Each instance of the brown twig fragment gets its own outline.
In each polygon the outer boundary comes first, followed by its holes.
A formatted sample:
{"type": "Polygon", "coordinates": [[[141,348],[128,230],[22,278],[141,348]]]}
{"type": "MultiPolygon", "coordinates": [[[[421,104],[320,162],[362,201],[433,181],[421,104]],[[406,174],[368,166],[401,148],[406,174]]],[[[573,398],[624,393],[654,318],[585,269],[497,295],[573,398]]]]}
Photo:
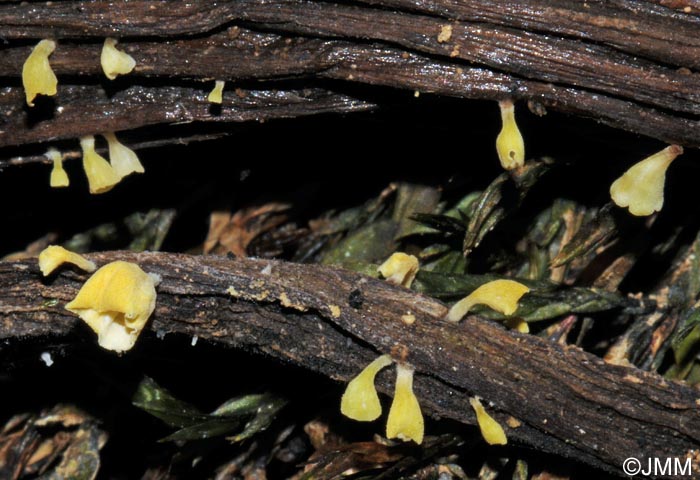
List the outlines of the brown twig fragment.
{"type": "MultiPolygon", "coordinates": [[[[122,80],[137,83],[130,88],[160,88],[165,93],[194,78],[235,82],[252,78],[276,81],[283,90],[286,80],[303,78],[307,83],[326,78],[435,93],[462,98],[528,100],[551,109],[591,118],[612,126],[684,146],[700,147],[700,79],[691,69],[698,69],[700,20],[691,9],[690,14],[650,2],[628,1],[581,3],[570,0],[510,2],[367,0],[351,5],[305,0],[170,2],[166,8],[159,2],[143,0],[125,3],[75,1],[0,5],[0,31],[9,42],[0,59],[0,77],[15,78],[30,49],[22,39],[55,38],[59,44],[50,61],[60,76],[88,76],[93,85],[104,80],[97,60],[104,37],[120,37],[120,47],[136,59],[136,69],[122,80]],[[145,76],[152,77],[161,87],[139,86],[145,76]],[[371,3],[393,8],[381,10],[371,3]]],[[[5,113],[0,131],[19,130],[18,140],[1,144],[26,144],[62,136],[50,133],[53,124],[38,116],[28,122],[16,107],[17,87],[9,87],[0,94],[0,105],[5,113]],[[32,133],[43,127],[45,135],[32,133]]],[[[117,98],[110,104],[98,103],[115,121],[131,118],[131,106],[118,110],[117,98]]],[[[56,110],[69,107],[74,98],[58,94],[56,110]]],[[[200,112],[196,119],[208,121],[228,120],[200,112]]],[[[172,114],[178,103],[157,104],[172,114]]],[[[269,99],[256,99],[264,109],[269,99]]]]}

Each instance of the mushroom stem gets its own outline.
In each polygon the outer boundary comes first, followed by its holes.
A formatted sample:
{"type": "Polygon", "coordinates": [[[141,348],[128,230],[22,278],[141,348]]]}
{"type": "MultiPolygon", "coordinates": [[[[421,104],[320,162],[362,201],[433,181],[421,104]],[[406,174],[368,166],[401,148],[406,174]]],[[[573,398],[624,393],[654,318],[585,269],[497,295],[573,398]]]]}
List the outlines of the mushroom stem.
{"type": "Polygon", "coordinates": [[[497,151],[501,165],[504,169],[510,170],[524,166],[525,156],[525,150],[523,138],[515,120],[514,109],[514,104],[510,99],[498,102],[502,120],[502,129],[497,137],[496,144],[497,151]]]}
{"type": "Polygon", "coordinates": [[[413,391],[413,382],[414,368],[407,364],[401,363],[397,363],[397,373],[394,397],[388,417],[386,431],[387,438],[398,438],[405,441],[412,440],[418,444],[422,443],[424,435],[424,422],[419,403],[413,391]]]}

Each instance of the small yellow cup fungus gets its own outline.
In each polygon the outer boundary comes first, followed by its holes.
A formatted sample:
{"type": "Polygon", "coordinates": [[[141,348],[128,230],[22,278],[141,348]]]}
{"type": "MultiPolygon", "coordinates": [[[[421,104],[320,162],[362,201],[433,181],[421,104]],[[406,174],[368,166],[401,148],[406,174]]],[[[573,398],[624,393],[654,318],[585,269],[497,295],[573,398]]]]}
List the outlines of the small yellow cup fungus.
{"type": "Polygon", "coordinates": [[[116,48],[117,39],[111,38],[106,38],[101,53],[101,64],[103,71],[108,79],[113,80],[119,75],[129,74],[134,68],[136,64],[135,60],[128,54],[116,48]]]}
{"type": "Polygon", "coordinates": [[[51,40],[41,40],[34,48],[24,63],[22,73],[22,78],[27,104],[31,107],[35,106],[33,102],[38,94],[50,96],[56,95],[57,91],[57,79],[49,63],[48,57],[52,54],[56,47],[56,43],[51,40]]]}
{"type": "Polygon", "coordinates": [[[419,260],[414,256],[399,252],[395,252],[378,269],[379,272],[388,282],[409,288],[414,280],[419,268],[419,260]]]}
{"type": "Polygon", "coordinates": [[[422,443],[424,435],[424,422],[419,403],[413,391],[413,378],[414,370],[411,366],[401,363],[397,363],[397,374],[394,397],[390,410],[387,422],[386,431],[386,435],[388,439],[397,438],[406,441],[412,440],[418,444],[422,443]]]}
{"type": "Polygon", "coordinates": [[[95,140],[93,136],[87,136],[80,139],[80,144],[83,151],[83,167],[88,179],[90,193],[95,194],[105,193],[113,188],[121,179],[107,160],[100,156],[95,150],[95,140]]]}
{"type": "Polygon", "coordinates": [[[381,404],[374,384],[377,373],[382,369],[390,365],[393,361],[389,355],[382,355],[369,364],[366,368],[349,383],[341,399],[341,413],[346,416],[354,420],[361,421],[372,421],[377,419],[381,414],[381,404]]]}
{"type": "Polygon", "coordinates": [[[529,288],[521,283],[511,280],[495,280],[482,285],[475,290],[468,296],[456,303],[449,311],[446,317],[447,321],[457,322],[461,320],[475,304],[483,304],[505,315],[512,315],[517,309],[519,300],[525,293],[529,292],[529,288]]]}
{"type": "Polygon", "coordinates": [[[135,172],[140,173],[144,173],[144,168],[140,162],[135,152],[118,141],[115,134],[111,132],[101,134],[108,143],[110,163],[116,174],[121,178],[135,172]]]}
{"type": "Polygon", "coordinates": [[[70,251],[60,246],[52,245],[45,248],[38,256],[39,266],[43,276],[47,276],[57,268],[64,263],[71,263],[88,272],[94,272],[97,268],[95,264],[76,253],[70,251]]]}
{"type": "Polygon", "coordinates": [[[612,184],[610,188],[611,199],[620,207],[628,207],[631,214],[637,216],[646,216],[662,209],[664,201],[664,187],[666,171],[673,160],[683,152],[683,147],[676,145],[672,145],[650,156],[634,165],[612,184]]]}
{"type": "Polygon", "coordinates": [[[499,101],[499,107],[501,112],[502,124],[502,129],[497,137],[496,144],[497,151],[501,165],[504,169],[510,170],[524,166],[525,156],[525,152],[524,141],[515,120],[514,109],[514,103],[510,100],[499,101]]]}
{"type": "Polygon", "coordinates": [[[225,81],[217,80],[214,87],[208,96],[208,101],[212,103],[218,104],[222,104],[223,98],[223,89],[225,85],[225,81]]]}
{"type": "Polygon", "coordinates": [[[66,305],[66,309],[76,314],[97,333],[99,345],[105,349],[120,352],[126,351],[132,348],[155,307],[156,297],[155,287],[159,281],[156,276],[145,273],[138,265],[122,261],[115,261],[102,267],[93,274],[82,287],[75,299],[66,305]]]}
{"type": "Polygon", "coordinates": [[[58,150],[54,148],[50,148],[45,154],[53,163],[53,167],[50,176],[50,186],[55,188],[60,187],[69,187],[69,179],[67,174],[63,167],[62,160],[62,156],[58,150]]]}
{"type": "Polygon", "coordinates": [[[491,417],[485,410],[479,398],[480,397],[471,397],[469,401],[476,414],[477,421],[482,435],[485,441],[490,445],[507,445],[507,438],[505,432],[498,422],[491,417]]]}

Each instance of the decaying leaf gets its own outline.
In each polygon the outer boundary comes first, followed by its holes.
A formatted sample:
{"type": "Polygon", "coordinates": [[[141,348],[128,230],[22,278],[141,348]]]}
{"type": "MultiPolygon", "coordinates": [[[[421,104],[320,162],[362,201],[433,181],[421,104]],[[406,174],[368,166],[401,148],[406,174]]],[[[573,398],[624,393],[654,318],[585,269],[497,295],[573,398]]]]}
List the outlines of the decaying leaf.
{"type": "Polygon", "coordinates": [[[418,231],[420,225],[412,218],[416,215],[433,213],[438,206],[440,198],[440,194],[439,190],[433,187],[404,183],[400,183],[397,188],[397,196],[392,214],[392,219],[398,223],[397,231],[395,236],[397,240],[412,234],[418,231]]]}
{"type": "Polygon", "coordinates": [[[460,445],[462,441],[459,437],[445,434],[438,436],[426,438],[420,449],[404,443],[396,444],[387,444],[379,441],[371,442],[358,442],[340,445],[333,443],[319,449],[311,456],[300,479],[336,479],[345,478],[352,475],[358,478],[373,478],[377,479],[406,478],[421,465],[425,464],[428,459],[440,459],[443,453],[460,445]]]}
{"type": "Polygon", "coordinates": [[[551,262],[552,267],[558,267],[570,262],[575,258],[580,257],[587,254],[596,248],[611,240],[617,231],[618,226],[614,217],[612,204],[608,203],[598,211],[596,215],[583,224],[581,228],[567,245],[565,245],[556,257],[551,262]]]}
{"type": "Polygon", "coordinates": [[[471,210],[468,212],[469,220],[463,243],[463,251],[466,256],[479,245],[488,232],[492,230],[509,214],[515,211],[534,185],[549,169],[550,165],[548,161],[533,161],[514,171],[501,174],[494,180],[471,206],[471,210]]]}
{"type": "Polygon", "coordinates": [[[227,438],[235,442],[244,440],[266,429],[286,404],[285,400],[270,394],[254,394],[230,399],[209,414],[203,413],[195,407],[176,398],[165,389],[156,384],[152,379],[145,377],[139,385],[132,402],[136,406],[159,418],[170,426],[180,429],[160,441],[191,440],[199,440],[229,434],[238,430],[238,434],[227,438]]]}
{"type": "Polygon", "coordinates": [[[351,232],[336,244],[327,249],[323,254],[322,263],[332,265],[342,265],[347,266],[353,263],[378,264],[396,249],[396,244],[394,239],[396,232],[396,223],[388,219],[374,222],[351,232]]]}
{"type": "Polygon", "coordinates": [[[0,478],[6,479],[35,478],[38,474],[42,479],[53,480],[69,479],[82,480],[90,480],[95,479],[101,466],[100,451],[107,442],[107,435],[98,425],[95,419],[75,407],[67,405],[59,405],[36,415],[24,414],[12,417],[0,431],[0,478]]]}
{"type": "MultiPolygon", "coordinates": [[[[361,223],[354,228],[347,231],[346,235],[335,243],[328,246],[321,254],[321,263],[335,265],[342,265],[349,268],[353,268],[353,264],[359,263],[368,264],[381,263],[395,251],[400,239],[415,233],[420,226],[413,218],[415,214],[430,213],[437,208],[439,197],[437,189],[412,184],[402,183],[394,185],[390,192],[395,193],[395,199],[391,211],[386,211],[373,219],[365,216],[367,222],[361,223]]],[[[387,193],[386,189],[379,198],[383,199],[387,193]]]]}
{"type": "Polygon", "coordinates": [[[137,212],[128,216],[124,219],[124,223],[133,239],[128,246],[129,250],[137,252],[142,251],[159,251],[171,227],[176,215],[175,210],[171,209],[160,210],[156,209],[152,209],[145,213],[137,212]]]}
{"type": "Polygon", "coordinates": [[[237,211],[233,214],[221,211],[213,212],[210,217],[210,227],[203,248],[204,253],[224,254],[229,252],[239,257],[248,257],[247,249],[251,242],[257,237],[280,226],[288,220],[287,211],[292,207],[288,204],[280,203],[270,203],[262,206],[246,208],[237,211]]]}
{"type": "Polygon", "coordinates": [[[125,217],[119,221],[102,224],[80,233],[74,235],[63,243],[64,247],[72,251],[83,253],[107,248],[114,249],[128,249],[134,251],[159,251],[176,217],[175,209],[152,209],[146,212],[135,212],[125,217]]]}
{"type": "Polygon", "coordinates": [[[206,418],[206,414],[202,413],[195,407],[174,397],[170,392],[158,385],[155,381],[146,376],[140,383],[134,396],[132,402],[135,406],[142,409],[161,420],[170,426],[182,428],[204,421],[206,418]]]}
{"type": "Polygon", "coordinates": [[[403,456],[400,448],[392,447],[374,442],[359,442],[335,447],[331,450],[325,449],[316,452],[309,460],[306,466],[305,473],[301,478],[310,480],[316,478],[332,479],[344,477],[350,475],[379,469],[397,461],[403,456]]]}

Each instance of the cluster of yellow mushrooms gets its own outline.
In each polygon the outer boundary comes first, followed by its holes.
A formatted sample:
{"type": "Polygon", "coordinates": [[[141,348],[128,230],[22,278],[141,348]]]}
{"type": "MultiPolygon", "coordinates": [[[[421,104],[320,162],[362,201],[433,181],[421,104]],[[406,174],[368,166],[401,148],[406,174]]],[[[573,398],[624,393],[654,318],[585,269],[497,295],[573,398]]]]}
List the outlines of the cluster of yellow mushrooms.
{"type": "MultiPolygon", "coordinates": [[[[647,216],[662,209],[664,200],[664,186],[666,172],[672,161],[683,152],[682,146],[671,145],[660,151],[650,156],[634,165],[611,185],[610,192],[613,202],[620,207],[629,209],[630,213],[636,216],[647,216]]],[[[515,120],[514,105],[510,100],[499,102],[502,120],[502,128],[497,138],[496,147],[499,159],[503,169],[512,170],[523,166],[525,161],[524,141],[515,120]]]]}
{"type": "MultiPolygon", "coordinates": [[[[413,391],[413,380],[414,368],[406,361],[396,361],[396,377],[394,397],[387,420],[386,431],[387,438],[422,443],[424,435],[424,422],[419,403],[413,391]]],[[[345,416],[358,421],[375,421],[381,414],[381,406],[374,383],[378,372],[395,362],[390,355],[382,355],[371,363],[349,383],[341,400],[341,411],[345,416]]],[[[508,316],[512,315],[517,309],[520,298],[529,291],[528,287],[512,280],[496,280],[484,284],[453,306],[445,317],[447,321],[458,322],[476,305],[485,305],[508,316]]],[[[379,267],[379,273],[389,282],[409,288],[415,277],[419,267],[418,259],[414,256],[396,252],[379,267]]],[[[482,435],[486,442],[492,445],[504,445],[508,441],[502,426],[487,413],[479,398],[475,396],[469,399],[471,405],[474,410],[482,435]]],[[[514,327],[523,332],[527,332],[527,323],[521,321],[513,323],[514,327]]]]}
{"type": "MultiPolygon", "coordinates": [[[[39,266],[43,275],[47,276],[64,263],[70,263],[87,272],[94,273],[83,286],[77,296],[64,307],[78,316],[87,323],[98,336],[99,346],[120,353],[132,348],[155,307],[156,296],[155,287],[159,281],[158,277],[145,273],[137,264],[120,261],[112,262],[98,269],[94,262],[58,246],[49,246],[39,254],[39,266]]],[[[83,153],[83,165],[89,184],[90,193],[97,194],[107,192],[126,176],[134,172],[143,173],[144,169],[135,153],[118,141],[114,133],[108,132],[101,134],[108,143],[110,163],[95,151],[95,138],[91,136],[81,137],[80,142],[83,153]]],[[[50,66],[48,58],[57,46],[53,40],[43,40],[36,45],[24,64],[22,75],[27,104],[32,108],[37,95],[57,95],[57,80],[50,66]]],[[[107,38],[104,43],[101,55],[102,68],[107,78],[113,81],[117,76],[131,72],[135,66],[134,58],[116,48],[116,39],[107,38]]],[[[51,147],[45,155],[54,163],[50,178],[50,187],[67,187],[70,181],[62,165],[63,157],[57,149],[51,147]]]]}
{"type": "MultiPolygon", "coordinates": [[[[612,184],[610,191],[612,200],[620,207],[628,208],[630,213],[637,216],[646,216],[660,210],[663,206],[665,174],[671,162],[684,151],[680,146],[672,145],[634,165],[612,184]]],[[[508,317],[507,325],[523,333],[529,333],[529,327],[521,318],[511,316],[517,311],[519,299],[530,291],[527,286],[512,280],[495,280],[482,285],[450,308],[445,318],[449,322],[459,322],[476,304],[484,305],[508,317]]],[[[424,422],[418,401],[413,391],[413,367],[405,361],[396,361],[396,379],[394,397],[387,420],[386,435],[389,439],[397,438],[405,441],[412,440],[420,445],[424,435],[424,422]]],[[[371,363],[349,383],[341,401],[341,411],[345,416],[358,421],[374,421],[381,415],[381,405],[374,384],[377,372],[395,362],[389,355],[382,355],[371,363]]],[[[506,171],[521,168],[525,161],[524,141],[516,122],[514,105],[511,100],[499,102],[503,126],[496,140],[496,148],[501,165],[506,171]]],[[[417,257],[403,253],[395,253],[379,267],[379,273],[389,282],[409,288],[419,268],[417,257]]],[[[484,440],[491,445],[503,445],[507,443],[507,437],[501,425],[487,413],[478,396],[469,399],[484,440]]]]}
{"type": "MultiPolygon", "coordinates": [[[[132,173],[143,173],[144,169],[135,152],[119,142],[113,132],[101,133],[108,144],[109,162],[95,151],[95,138],[91,136],[81,137],[80,142],[83,153],[83,168],[88,179],[90,193],[95,194],[105,193],[110,190],[126,176],[132,173]]],[[[42,40],[35,46],[23,65],[22,78],[27,104],[31,107],[35,106],[34,101],[37,95],[53,96],[57,94],[57,78],[50,65],[49,58],[56,48],[56,42],[52,40],[42,40]]],[[[110,80],[116,79],[118,75],[128,74],[135,68],[136,62],[130,55],[116,48],[117,40],[113,38],[106,38],[99,58],[104,74],[110,80]]],[[[50,178],[50,187],[69,187],[69,179],[62,162],[63,157],[57,149],[51,147],[45,155],[54,163],[50,178]]],[[[216,81],[214,88],[207,98],[209,102],[221,104],[224,85],[224,81],[216,81]]]]}
{"type": "MultiPolygon", "coordinates": [[[[612,184],[610,191],[612,199],[618,206],[628,208],[633,215],[646,216],[660,210],[663,206],[665,174],[669,164],[684,151],[680,146],[672,145],[636,164],[612,184]]],[[[83,150],[83,165],[90,184],[90,192],[95,194],[108,191],[125,176],[134,172],[143,173],[143,168],[134,152],[117,141],[115,133],[103,133],[109,145],[110,163],[101,157],[94,149],[94,137],[89,136],[81,138],[81,146],[83,150]]],[[[34,48],[24,63],[22,75],[27,104],[32,108],[37,95],[56,96],[58,82],[49,62],[49,57],[57,47],[54,40],[42,40],[34,48]]],[[[496,139],[496,148],[501,165],[506,171],[523,167],[525,159],[524,140],[515,120],[515,105],[510,99],[498,102],[502,120],[502,128],[496,139]]],[[[106,38],[100,57],[103,72],[108,79],[113,80],[119,75],[129,74],[135,67],[136,62],[130,55],[116,48],[117,40],[113,38],[106,38]]],[[[52,148],[46,154],[54,163],[50,179],[51,187],[65,187],[70,183],[63,167],[61,153],[52,148]]],[[[222,104],[225,81],[217,80],[213,89],[208,96],[208,102],[222,104]]]]}
{"type": "MultiPolygon", "coordinates": [[[[50,246],[39,255],[39,265],[44,276],[48,275],[64,263],[70,263],[93,274],[76,296],[65,308],[79,316],[97,334],[99,345],[108,350],[123,352],[132,348],[155,307],[158,277],[146,273],[136,264],[120,261],[112,262],[98,269],[94,263],[59,246],[50,246]]],[[[341,401],[341,412],[349,418],[359,421],[373,421],[381,416],[382,408],[374,383],[379,371],[395,363],[396,373],[394,396],[386,424],[386,438],[423,443],[424,423],[419,403],[413,391],[414,368],[407,362],[394,360],[390,355],[380,355],[348,384],[341,401]]],[[[631,167],[610,188],[612,200],[619,206],[628,209],[632,215],[645,216],[660,210],[663,206],[665,173],[671,162],[684,151],[680,146],[672,145],[631,167]]],[[[135,153],[118,141],[114,133],[108,132],[101,134],[108,143],[110,162],[95,152],[95,138],[91,136],[81,137],[80,142],[83,153],[83,165],[92,194],[108,192],[124,177],[135,172],[142,173],[144,169],[135,153]]],[[[528,332],[528,324],[512,315],[517,311],[519,299],[529,291],[528,287],[512,280],[496,280],[482,285],[452,307],[446,315],[446,321],[458,322],[477,304],[485,305],[511,318],[508,326],[524,333],[528,332]]],[[[57,47],[53,40],[43,40],[36,45],[24,64],[22,75],[27,104],[32,108],[37,95],[56,95],[57,79],[49,63],[49,57],[57,47]]],[[[518,169],[525,163],[524,141],[515,120],[515,108],[512,100],[499,101],[503,127],[496,140],[496,148],[501,165],[506,170],[518,169]]],[[[379,269],[379,273],[389,282],[409,288],[419,268],[418,259],[410,254],[394,253],[379,269]]],[[[108,38],[104,43],[101,55],[101,64],[106,77],[112,80],[133,70],[136,63],[132,57],[116,48],[117,40],[108,38]]],[[[486,442],[493,445],[506,445],[507,439],[503,429],[486,411],[478,396],[468,399],[475,412],[478,424],[486,442]]],[[[49,182],[52,187],[69,186],[69,179],[62,165],[62,155],[54,148],[45,153],[54,163],[49,182]]],[[[224,81],[217,81],[207,100],[213,103],[222,103],[224,81]]]]}
{"type": "Polygon", "coordinates": [[[137,264],[121,261],[115,261],[107,264],[98,269],[94,263],[75,253],[58,246],[49,246],[39,254],[39,266],[43,275],[47,276],[64,263],[70,263],[88,272],[95,272],[84,284],[74,299],[65,306],[67,310],[78,315],[98,336],[98,344],[103,348],[120,353],[130,350],[135,344],[137,339],[155,308],[156,296],[155,288],[160,281],[158,276],[144,272],[137,264]]]}

